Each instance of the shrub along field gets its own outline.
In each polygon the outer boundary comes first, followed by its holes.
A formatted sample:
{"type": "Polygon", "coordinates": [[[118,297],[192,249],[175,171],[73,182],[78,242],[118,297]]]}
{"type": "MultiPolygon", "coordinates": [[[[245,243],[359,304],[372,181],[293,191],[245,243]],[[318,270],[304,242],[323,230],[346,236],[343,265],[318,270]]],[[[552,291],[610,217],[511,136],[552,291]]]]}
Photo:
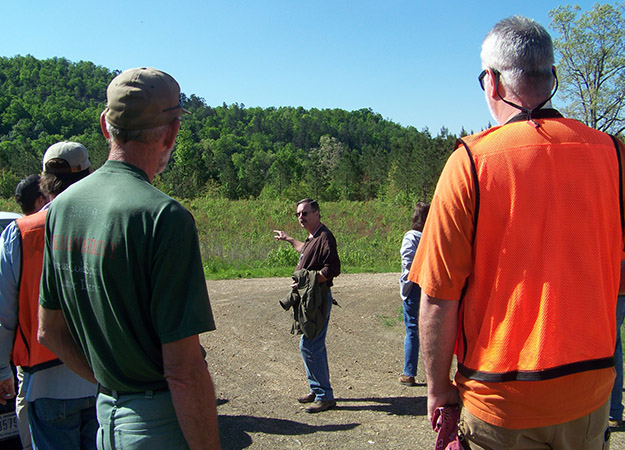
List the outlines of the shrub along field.
{"type": "MultiPolygon", "coordinates": [[[[276,241],[273,237],[273,229],[284,230],[294,238],[303,241],[307,234],[300,226],[295,217],[296,202],[284,200],[233,200],[206,197],[182,201],[185,207],[190,210],[195,218],[198,230],[205,274],[208,279],[248,278],[255,277],[289,276],[297,263],[299,254],[288,243],[276,241]]],[[[403,199],[391,201],[376,200],[364,202],[355,201],[321,202],[321,219],[336,236],[343,273],[374,272],[400,272],[399,251],[403,234],[409,229],[413,202],[403,199]]],[[[20,211],[13,199],[0,199],[0,211],[20,211]]]]}
{"type": "MultiPolygon", "coordinates": [[[[300,226],[295,217],[296,202],[280,200],[233,200],[209,198],[201,198],[183,202],[193,214],[197,224],[206,275],[208,279],[289,276],[298,261],[298,254],[288,243],[275,241],[272,230],[283,230],[296,239],[303,241],[307,234],[300,226]]],[[[321,203],[321,219],[336,236],[343,273],[370,272],[396,272],[400,270],[399,250],[404,232],[409,229],[412,206],[401,206],[394,202],[376,200],[366,202],[346,201],[321,203]]]]}
{"type": "MultiPolygon", "coordinates": [[[[227,279],[290,276],[298,260],[298,255],[288,243],[274,240],[272,230],[277,229],[284,230],[297,240],[304,240],[307,234],[299,225],[294,215],[296,202],[283,200],[231,200],[215,198],[199,198],[182,202],[191,211],[195,218],[198,230],[206,279],[227,279]]],[[[374,273],[397,272],[401,270],[399,251],[403,235],[410,227],[412,208],[412,201],[397,199],[393,201],[378,200],[365,202],[346,201],[334,202],[324,202],[320,203],[322,220],[336,236],[343,273],[374,273]]],[[[14,200],[0,198],[0,211],[20,211],[14,200]]],[[[381,318],[391,325],[401,319],[401,312],[397,316],[381,318]]],[[[625,323],[622,329],[622,339],[625,340],[625,323]]]]}

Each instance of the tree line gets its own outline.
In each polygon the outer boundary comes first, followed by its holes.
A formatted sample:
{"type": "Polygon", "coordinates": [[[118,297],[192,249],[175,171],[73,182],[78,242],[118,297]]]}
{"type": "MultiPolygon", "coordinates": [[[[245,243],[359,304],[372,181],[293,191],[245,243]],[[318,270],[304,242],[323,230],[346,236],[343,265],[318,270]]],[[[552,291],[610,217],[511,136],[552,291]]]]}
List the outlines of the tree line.
{"type": "MultiPolygon", "coordinates": [[[[154,181],[156,185],[171,195],[183,198],[214,195],[230,199],[253,198],[297,198],[313,196],[321,200],[366,200],[390,196],[424,199],[430,198],[443,165],[453,148],[456,137],[443,128],[437,135],[397,124],[368,109],[348,112],[340,109],[305,109],[301,107],[247,108],[242,104],[211,106],[198,96],[183,94],[184,107],[192,113],[184,116],[172,159],[165,172],[154,181]]],[[[61,57],[41,60],[28,56],[0,57],[0,194],[8,198],[18,180],[29,174],[40,172],[42,156],[49,145],[61,140],[75,140],[86,146],[96,169],[106,160],[108,148],[99,128],[99,115],[105,106],[107,85],[118,72],[84,61],[75,63],[61,57]]]]}
{"type": "MultiPolygon", "coordinates": [[[[154,184],[174,197],[191,198],[208,195],[232,199],[265,198],[295,199],[312,196],[324,201],[360,200],[403,197],[406,201],[429,200],[445,161],[453,149],[456,137],[443,127],[435,136],[427,128],[420,131],[413,127],[404,127],[385,119],[370,109],[352,111],[295,107],[247,108],[242,104],[211,106],[197,95],[183,95],[184,106],[193,114],[184,117],[171,162],[154,184]]],[[[61,57],[41,60],[28,56],[0,57],[0,196],[10,197],[18,180],[27,175],[40,172],[43,153],[49,145],[61,140],[75,140],[86,146],[96,169],[106,160],[108,148],[99,128],[99,116],[105,105],[107,84],[120,72],[82,61],[75,63],[61,57]]],[[[625,130],[625,1],[612,4],[595,4],[591,10],[584,12],[577,6],[559,6],[550,12],[560,89],[557,105],[568,116],[576,118],[590,126],[622,137],[625,130]]]]}

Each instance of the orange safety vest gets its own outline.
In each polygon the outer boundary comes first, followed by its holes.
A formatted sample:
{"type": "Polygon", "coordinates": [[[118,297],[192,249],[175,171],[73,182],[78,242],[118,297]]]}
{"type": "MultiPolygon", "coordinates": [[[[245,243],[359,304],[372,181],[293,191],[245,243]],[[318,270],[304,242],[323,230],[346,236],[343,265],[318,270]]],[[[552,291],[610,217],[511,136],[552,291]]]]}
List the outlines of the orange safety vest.
{"type": "Polygon", "coordinates": [[[43,259],[45,223],[47,211],[41,211],[35,214],[17,219],[17,225],[20,231],[21,243],[21,262],[18,299],[19,303],[18,316],[18,321],[12,353],[12,361],[17,366],[21,366],[25,372],[32,373],[50,367],[61,364],[57,356],[37,341],[38,321],[38,302],[43,259]]]}
{"type": "Polygon", "coordinates": [[[471,161],[476,197],[474,221],[473,270],[466,283],[459,310],[460,329],[457,343],[458,371],[466,378],[484,382],[537,381],[552,379],[585,371],[612,367],[615,337],[614,313],[620,274],[621,252],[623,248],[622,187],[622,170],[618,145],[608,136],[571,119],[556,118],[546,121],[537,129],[526,122],[510,123],[462,140],[471,161]]]}

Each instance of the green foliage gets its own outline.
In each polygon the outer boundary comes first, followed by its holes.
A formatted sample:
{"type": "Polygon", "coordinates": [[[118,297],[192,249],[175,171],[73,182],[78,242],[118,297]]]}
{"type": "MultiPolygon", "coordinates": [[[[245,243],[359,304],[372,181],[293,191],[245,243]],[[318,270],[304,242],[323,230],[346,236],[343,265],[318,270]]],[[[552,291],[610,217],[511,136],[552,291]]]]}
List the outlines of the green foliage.
{"type": "MultiPolygon", "coordinates": [[[[21,179],[13,173],[3,168],[4,169],[0,169],[0,197],[7,199],[13,197],[15,192],[15,188],[21,179]]],[[[2,209],[2,211],[10,211],[12,210],[2,209]]]]}
{"type": "Polygon", "coordinates": [[[14,199],[14,197],[10,197],[12,198],[0,198],[0,211],[21,213],[21,210],[19,206],[14,199]]]}
{"type": "MultiPolygon", "coordinates": [[[[164,173],[156,178],[155,185],[169,194],[180,198],[191,199],[199,196],[220,197],[233,200],[254,198],[294,200],[311,196],[323,201],[363,201],[400,195],[428,200],[432,194],[443,163],[453,147],[454,138],[444,128],[438,136],[432,137],[427,129],[421,132],[412,127],[404,127],[387,120],[369,108],[350,112],[338,109],[306,109],[299,107],[246,108],[241,104],[210,106],[200,97],[183,95],[183,102],[191,114],[182,117],[182,126],[172,158],[164,173]]],[[[0,59],[0,165],[20,178],[40,171],[41,159],[48,146],[60,140],[74,140],[85,144],[95,169],[107,158],[108,147],[99,129],[99,116],[105,105],[106,87],[117,72],[86,62],[73,63],[61,58],[38,60],[31,56],[19,56],[0,59]]]]}
{"type": "MultiPolygon", "coordinates": [[[[452,149],[455,138],[444,129],[436,136],[390,122],[368,108],[350,112],[338,109],[305,109],[300,107],[250,108],[237,104],[212,107],[199,97],[182,95],[185,106],[192,114],[184,117],[172,160],[165,171],[154,180],[155,186],[183,201],[196,217],[205,272],[209,278],[264,276],[289,276],[297,263],[298,255],[288,244],[273,239],[273,229],[281,229],[303,241],[306,235],[293,216],[297,199],[313,196],[321,201],[322,219],[336,235],[344,272],[399,271],[399,248],[404,231],[409,228],[411,209],[417,200],[429,200],[444,162],[452,149]]],[[[0,59],[0,197],[3,210],[20,210],[12,198],[16,183],[26,175],[40,172],[42,156],[49,145],[61,140],[75,140],[85,145],[96,169],[107,159],[108,147],[99,129],[99,115],[104,108],[108,82],[118,73],[87,62],[72,63],[62,58],[39,60],[29,56],[0,59]]]]}
{"type": "MultiPolygon", "coordinates": [[[[399,307],[396,312],[396,316],[391,316],[381,315],[377,317],[383,325],[388,328],[394,328],[400,326],[398,325],[403,325],[403,308],[399,307]]],[[[404,331],[404,327],[402,326],[400,331],[404,331]]]]}
{"type": "Polygon", "coordinates": [[[567,104],[566,113],[594,128],[618,135],[625,130],[625,2],[612,5],[595,3],[591,11],[581,12],[580,6],[560,6],[549,13],[552,20],[551,26],[558,33],[554,41],[554,48],[558,57],[558,76],[560,80],[560,91],[567,104]]]}
{"type": "MultiPolygon", "coordinates": [[[[63,58],[38,60],[31,56],[19,56],[11,58],[0,57],[0,152],[0,166],[7,169],[19,179],[31,174],[40,172],[43,153],[52,144],[61,140],[73,140],[83,143],[88,150],[95,168],[104,161],[108,152],[99,128],[99,114],[104,109],[106,88],[115,73],[89,62],[72,63],[63,58]]],[[[7,195],[3,188],[0,195],[7,195]]]]}
{"type": "MultiPolygon", "coordinates": [[[[182,202],[194,215],[200,238],[200,243],[206,276],[210,278],[229,278],[259,276],[289,276],[297,263],[299,255],[290,244],[273,239],[273,230],[283,230],[302,242],[307,234],[299,225],[294,216],[295,202],[272,199],[244,200],[236,201],[212,197],[204,197],[182,202]]],[[[404,232],[410,227],[410,216],[413,205],[400,205],[393,201],[361,201],[321,202],[321,219],[336,236],[343,273],[368,272],[400,271],[399,249],[404,232]]]]}
{"type": "Polygon", "coordinates": [[[286,246],[282,245],[274,250],[270,250],[267,254],[266,261],[268,266],[273,267],[294,267],[297,265],[299,258],[298,252],[293,249],[292,246],[286,246]]]}

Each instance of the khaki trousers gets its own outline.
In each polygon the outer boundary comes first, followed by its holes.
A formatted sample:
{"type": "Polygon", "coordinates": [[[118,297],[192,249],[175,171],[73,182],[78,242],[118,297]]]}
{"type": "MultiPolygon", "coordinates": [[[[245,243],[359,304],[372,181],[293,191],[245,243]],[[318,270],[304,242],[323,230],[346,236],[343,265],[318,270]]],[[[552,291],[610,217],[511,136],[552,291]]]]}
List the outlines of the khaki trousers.
{"type": "Polygon", "coordinates": [[[17,369],[18,389],[18,393],[16,397],[16,407],[15,411],[16,413],[19,432],[23,450],[32,450],[32,445],[28,421],[28,406],[25,397],[25,392],[23,388],[23,382],[24,372],[18,365],[17,369]]]}
{"type": "Polygon", "coordinates": [[[490,424],[472,415],[465,407],[462,411],[459,428],[471,450],[540,450],[544,449],[563,450],[609,450],[609,429],[608,425],[609,405],[609,400],[602,407],[588,415],[563,424],[526,429],[515,430],[498,427],[490,424]]]}

